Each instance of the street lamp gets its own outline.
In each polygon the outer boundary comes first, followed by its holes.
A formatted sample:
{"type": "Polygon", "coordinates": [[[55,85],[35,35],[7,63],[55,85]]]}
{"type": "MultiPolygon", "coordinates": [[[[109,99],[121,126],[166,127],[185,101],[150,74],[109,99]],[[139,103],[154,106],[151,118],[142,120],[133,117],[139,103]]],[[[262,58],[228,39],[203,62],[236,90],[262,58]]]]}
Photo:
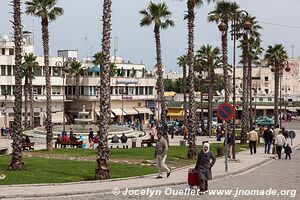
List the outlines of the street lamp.
{"type": "Polygon", "coordinates": [[[4,125],[6,129],[7,127],[7,96],[8,94],[6,90],[2,91],[5,92],[3,94],[5,97],[5,102],[4,106],[5,106],[3,110],[4,112],[4,125]]]}
{"type": "MultiPolygon", "coordinates": [[[[233,40],[233,86],[233,106],[236,110],[236,64],[236,40],[240,38],[242,34],[237,30],[237,23],[241,16],[242,17],[249,16],[248,12],[244,10],[240,10],[234,14],[234,19],[232,20],[231,31],[231,40],[233,40]]],[[[232,139],[232,151],[233,159],[235,159],[235,139],[236,119],[236,113],[233,117],[233,129],[232,134],[233,132],[232,139]]],[[[251,28],[252,24],[247,19],[243,24],[243,28],[245,31],[249,31],[251,28]]],[[[222,21],[220,25],[218,27],[220,31],[227,31],[228,27],[223,21],[222,21]]]]}
{"type": "MultiPolygon", "coordinates": [[[[62,71],[62,75],[61,76],[63,79],[63,133],[65,133],[65,122],[66,124],[65,119],[65,92],[66,94],[65,86],[65,82],[66,74],[69,73],[69,69],[68,66],[69,62],[67,61],[63,61],[63,62],[58,61],[54,64],[57,66],[61,67],[61,66],[63,67],[62,71]]],[[[64,58],[62,59],[64,60],[64,58]]]]}

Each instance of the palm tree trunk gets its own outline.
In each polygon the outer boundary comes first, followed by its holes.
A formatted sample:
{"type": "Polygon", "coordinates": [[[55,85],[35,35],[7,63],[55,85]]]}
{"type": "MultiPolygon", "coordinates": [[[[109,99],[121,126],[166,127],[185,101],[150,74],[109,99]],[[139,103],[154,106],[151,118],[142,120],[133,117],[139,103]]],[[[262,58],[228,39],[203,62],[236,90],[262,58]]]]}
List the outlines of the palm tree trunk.
{"type": "Polygon", "coordinates": [[[184,124],[187,124],[188,119],[187,110],[188,112],[187,97],[187,71],[185,63],[183,66],[183,86],[182,90],[183,94],[184,108],[184,124]]]}
{"type": "Polygon", "coordinates": [[[276,120],[274,120],[276,127],[278,124],[278,111],[279,95],[279,78],[280,80],[279,75],[280,77],[279,69],[280,71],[278,63],[276,61],[275,66],[275,84],[274,101],[274,119],[276,120]]]}
{"type": "Polygon", "coordinates": [[[79,116],[79,103],[80,89],[80,85],[79,87],[80,83],[80,76],[78,73],[76,76],[76,94],[77,108],[77,116],[79,116]]]}
{"type": "Polygon", "coordinates": [[[110,117],[110,78],[109,74],[110,56],[110,52],[111,18],[112,9],[111,11],[112,0],[103,0],[103,19],[102,17],[103,24],[102,43],[103,63],[101,72],[100,103],[100,113],[99,130],[98,134],[100,138],[100,141],[98,149],[98,154],[96,162],[95,179],[99,180],[108,179],[110,178],[110,172],[108,166],[109,160],[108,137],[108,125],[110,117]]]}
{"type": "Polygon", "coordinates": [[[204,113],[204,109],[203,102],[204,102],[203,95],[203,89],[201,92],[201,128],[203,132],[205,130],[204,121],[204,114],[203,111],[204,113]]]}
{"type": "Polygon", "coordinates": [[[248,125],[249,129],[248,128],[249,132],[252,128],[253,122],[253,117],[252,100],[252,61],[249,55],[248,62],[248,91],[249,107],[249,123],[248,125]]]}
{"type": "Polygon", "coordinates": [[[14,93],[15,97],[14,106],[14,116],[13,131],[12,140],[13,138],[12,147],[12,156],[11,161],[9,167],[12,170],[22,170],[24,166],[22,159],[22,142],[21,144],[22,124],[22,75],[21,70],[22,54],[21,56],[22,48],[22,30],[21,19],[20,0],[13,0],[13,15],[14,19],[13,23],[14,31],[14,35],[15,57],[15,89],[14,93]]]}
{"type": "Polygon", "coordinates": [[[209,81],[208,96],[208,116],[207,125],[209,134],[209,138],[212,134],[212,120],[213,112],[212,108],[213,92],[213,85],[214,80],[213,75],[212,66],[207,66],[209,67],[208,72],[209,81]]]}
{"type": "Polygon", "coordinates": [[[164,93],[163,74],[163,69],[161,55],[161,47],[160,34],[160,30],[158,25],[155,25],[154,30],[156,45],[156,59],[157,65],[156,63],[158,75],[158,94],[160,98],[161,108],[161,119],[163,130],[163,135],[166,139],[169,144],[167,129],[166,118],[166,103],[164,93]]]}
{"type": "MultiPolygon", "coordinates": [[[[229,102],[229,91],[230,91],[229,87],[230,87],[228,71],[228,54],[227,46],[228,40],[227,35],[227,31],[223,34],[222,35],[222,50],[223,54],[222,55],[223,71],[225,84],[225,89],[224,87],[225,93],[225,102],[229,102]]],[[[228,22],[227,23],[228,25],[228,22]]]]}
{"type": "Polygon", "coordinates": [[[48,19],[46,18],[42,18],[42,23],[41,21],[42,29],[43,51],[44,51],[44,72],[46,83],[46,135],[47,133],[46,138],[47,150],[51,150],[53,149],[52,142],[53,135],[52,130],[52,118],[51,99],[51,84],[49,68],[49,40],[48,23],[48,19]]]}
{"type": "Polygon", "coordinates": [[[32,68],[29,68],[29,86],[28,84],[29,91],[30,107],[30,127],[33,128],[34,128],[34,119],[33,104],[33,88],[32,81],[33,77],[32,72],[32,68]]]}
{"type": "Polygon", "coordinates": [[[243,34],[243,39],[242,43],[243,51],[243,90],[242,97],[243,95],[242,109],[243,107],[242,114],[242,126],[241,139],[241,143],[246,143],[247,141],[247,137],[246,137],[248,129],[248,109],[247,98],[248,80],[247,82],[248,73],[247,69],[248,63],[248,46],[247,35],[245,34],[243,34]]]}
{"type": "Polygon", "coordinates": [[[24,99],[25,97],[24,105],[25,109],[24,107],[25,112],[24,115],[25,113],[24,121],[25,119],[24,124],[25,127],[24,128],[26,131],[28,128],[28,86],[29,88],[28,83],[28,74],[26,74],[25,76],[24,95],[24,99]]]}
{"type": "Polygon", "coordinates": [[[189,91],[189,121],[188,125],[189,131],[189,144],[188,157],[193,159],[195,155],[193,155],[193,152],[196,152],[196,139],[195,134],[196,120],[194,105],[195,100],[194,83],[194,27],[195,15],[194,11],[195,5],[195,1],[193,0],[188,0],[187,2],[188,14],[188,18],[187,16],[188,22],[188,47],[187,62],[189,69],[188,78],[189,76],[189,85],[188,83],[189,91]]]}

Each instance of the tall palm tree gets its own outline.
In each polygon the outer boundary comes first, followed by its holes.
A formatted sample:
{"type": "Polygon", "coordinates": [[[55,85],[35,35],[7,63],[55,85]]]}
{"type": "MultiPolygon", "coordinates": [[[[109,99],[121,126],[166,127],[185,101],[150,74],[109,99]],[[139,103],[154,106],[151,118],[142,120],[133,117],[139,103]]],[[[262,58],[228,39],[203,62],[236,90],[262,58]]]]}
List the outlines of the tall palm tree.
{"type": "Polygon", "coordinates": [[[230,89],[229,86],[230,86],[228,74],[228,23],[229,21],[234,19],[237,9],[239,9],[239,5],[235,2],[220,1],[216,3],[215,9],[208,14],[208,21],[210,22],[214,22],[218,24],[222,22],[227,26],[226,30],[222,32],[221,38],[222,44],[222,55],[223,71],[224,79],[226,84],[225,91],[225,101],[229,103],[229,93],[230,89]]]}
{"type": "Polygon", "coordinates": [[[33,70],[41,68],[36,60],[37,56],[35,56],[31,53],[27,54],[25,54],[24,58],[24,62],[22,63],[22,67],[25,79],[25,88],[24,86],[25,92],[24,91],[25,101],[25,112],[26,114],[27,97],[26,97],[28,92],[29,94],[29,98],[30,104],[29,109],[30,107],[30,127],[32,128],[34,127],[33,123],[34,123],[33,102],[33,87],[32,82],[34,78],[33,70]]]}
{"type": "Polygon", "coordinates": [[[11,161],[9,167],[12,170],[22,170],[24,166],[22,159],[22,145],[21,141],[22,127],[22,75],[21,70],[22,54],[21,56],[22,50],[22,32],[21,15],[20,0],[12,0],[13,12],[13,25],[14,31],[15,65],[15,89],[14,93],[15,97],[14,106],[14,116],[13,131],[12,140],[13,138],[12,147],[12,156],[11,161]]]}
{"type": "Polygon", "coordinates": [[[75,75],[76,79],[76,86],[75,93],[77,104],[77,115],[79,115],[79,104],[80,88],[80,76],[86,74],[86,72],[84,68],[82,67],[82,63],[78,61],[73,61],[72,63],[71,61],[70,68],[71,66],[70,70],[71,74],[75,75]]]}
{"type": "Polygon", "coordinates": [[[49,22],[56,20],[59,16],[63,15],[64,11],[63,8],[55,7],[57,0],[33,0],[27,1],[25,3],[27,7],[25,13],[41,18],[42,34],[43,47],[44,57],[44,72],[46,83],[46,130],[47,134],[46,138],[47,146],[47,150],[53,150],[52,140],[53,136],[52,129],[52,120],[51,97],[51,84],[50,80],[49,61],[49,30],[48,28],[49,22]]]}
{"type": "Polygon", "coordinates": [[[145,26],[149,26],[153,24],[154,24],[154,30],[156,46],[156,64],[158,76],[158,93],[161,103],[161,117],[163,128],[164,137],[168,138],[167,137],[166,111],[166,104],[164,95],[163,74],[163,68],[161,54],[161,43],[160,32],[162,28],[164,30],[170,27],[173,27],[175,22],[170,19],[172,13],[169,11],[167,5],[164,3],[158,3],[156,4],[152,2],[151,1],[149,5],[148,5],[147,9],[144,9],[139,12],[142,16],[142,18],[140,22],[141,27],[145,26]]]}
{"type": "Polygon", "coordinates": [[[247,139],[246,136],[247,132],[251,129],[252,122],[250,121],[249,108],[249,99],[251,87],[251,83],[252,75],[252,71],[250,54],[249,41],[248,35],[251,37],[257,38],[261,37],[259,31],[262,27],[257,23],[256,18],[249,15],[247,16],[242,16],[237,26],[238,29],[241,29],[244,25],[246,21],[250,22],[251,23],[251,27],[248,31],[243,33],[242,36],[241,40],[242,54],[242,58],[241,63],[243,63],[243,98],[242,109],[243,107],[242,114],[242,126],[241,139],[241,143],[246,143],[247,139]]]}
{"type": "MultiPolygon", "coordinates": [[[[189,95],[189,120],[190,120],[188,124],[190,134],[189,135],[191,136],[195,134],[196,120],[195,103],[195,99],[194,78],[194,38],[195,8],[196,6],[200,6],[204,4],[204,2],[211,3],[209,2],[213,2],[216,0],[187,0],[187,13],[184,18],[185,19],[187,20],[188,36],[188,46],[187,59],[188,69],[189,67],[188,77],[189,83],[188,81],[189,95]]],[[[192,138],[196,138],[194,136],[190,138],[190,142],[194,145],[196,141],[192,138]]]]}
{"type": "Polygon", "coordinates": [[[188,117],[187,113],[188,109],[187,100],[187,56],[185,55],[183,55],[177,58],[178,62],[177,64],[181,67],[182,67],[183,72],[182,87],[183,96],[184,104],[184,124],[188,123],[187,122],[188,117]]]}
{"type": "Polygon", "coordinates": [[[279,89],[280,72],[281,74],[284,67],[285,67],[283,64],[288,58],[287,52],[286,51],[282,45],[283,44],[277,44],[273,46],[268,46],[268,48],[264,57],[268,64],[268,66],[272,66],[273,68],[275,80],[275,87],[274,104],[275,108],[274,109],[275,125],[278,125],[278,109],[279,89]]]}
{"type": "Polygon", "coordinates": [[[110,60],[111,30],[112,0],[103,0],[103,15],[102,20],[103,24],[102,39],[102,52],[103,56],[102,63],[102,67],[100,73],[101,84],[100,91],[100,114],[101,112],[99,123],[99,130],[98,134],[100,138],[100,142],[98,148],[98,154],[96,162],[95,179],[99,180],[106,179],[110,178],[110,173],[108,165],[109,161],[108,136],[108,126],[110,118],[110,78],[109,74],[110,66],[110,60]]]}
{"type": "MultiPolygon", "coordinates": [[[[251,36],[248,41],[249,43],[249,57],[248,70],[248,74],[252,74],[252,69],[253,65],[258,66],[256,65],[260,65],[261,58],[262,52],[263,54],[263,49],[261,46],[261,39],[258,37],[254,38],[256,37],[251,36]]],[[[249,89],[248,87],[249,97],[249,106],[250,110],[249,117],[249,125],[248,125],[250,128],[253,122],[253,118],[252,99],[252,78],[250,78],[248,79],[248,83],[249,89]]]]}
{"type": "MultiPolygon", "coordinates": [[[[93,58],[94,58],[92,62],[97,66],[99,66],[101,70],[103,55],[103,53],[101,52],[96,52],[98,53],[94,54],[93,58]]],[[[109,71],[110,77],[114,77],[115,76],[117,72],[116,71],[116,67],[115,63],[110,63],[110,69],[109,71]]]]}
{"type": "Polygon", "coordinates": [[[220,52],[219,48],[216,47],[214,48],[210,45],[203,46],[202,45],[198,51],[197,50],[196,58],[201,66],[208,71],[207,76],[209,85],[208,96],[208,125],[207,125],[209,133],[209,137],[212,133],[212,112],[213,112],[212,108],[213,92],[213,88],[215,81],[214,79],[215,75],[214,70],[218,68],[222,65],[221,59],[220,52]]]}

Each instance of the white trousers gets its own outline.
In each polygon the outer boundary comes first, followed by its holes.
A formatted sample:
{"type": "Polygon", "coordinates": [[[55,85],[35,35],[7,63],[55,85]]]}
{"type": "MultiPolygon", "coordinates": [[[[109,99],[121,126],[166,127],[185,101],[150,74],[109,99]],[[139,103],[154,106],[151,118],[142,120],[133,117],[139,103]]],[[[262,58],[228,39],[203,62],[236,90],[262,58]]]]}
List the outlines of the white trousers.
{"type": "Polygon", "coordinates": [[[166,166],[165,162],[167,157],[167,155],[163,156],[157,155],[156,157],[157,161],[158,175],[158,176],[162,176],[163,174],[163,172],[165,172],[169,173],[170,171],[170,169],[166,166]]]}

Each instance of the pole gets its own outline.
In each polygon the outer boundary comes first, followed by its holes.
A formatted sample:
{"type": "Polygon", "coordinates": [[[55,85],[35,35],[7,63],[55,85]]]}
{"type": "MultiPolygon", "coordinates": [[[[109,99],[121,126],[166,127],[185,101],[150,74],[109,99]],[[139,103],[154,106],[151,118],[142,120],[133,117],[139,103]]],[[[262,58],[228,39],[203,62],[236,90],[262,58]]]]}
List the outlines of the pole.
{"type": "Polygon", "coordinates": [[[65,72],[63,72],[63,133],[65,133],[65,72]]]}
{"type": "Polygon", "coordinates": [[[228,130],[227,121],[225,121],[225,156],[224,154],[225,158],[225,172],[228,172],[228,130]]]}
{"type": "Polygon", "coordinates": [[[121,95],[122,101],[122,116],[121,117],[122,121],[121,119],[122,125],[124,125],[124,121],[123,108],[124,104],[123,106],[123,94],[121,95]]]}
{"type": "Polygon", "coordinates": [[[233,41],[234,45],[233,46],[233,102],[234,112],[235,112],[233,116],[233,122],[232,141],[232,158],[234,159],[236,158],[235,153],[235,139],[236,121],[236,17],[237,17],[235,12],[235,14],[233,22],[233,41]]]}
{"type": "Polygon", "coordinates": [[[5,107],[4,111],[5,109],[5,113],[4,117],[5,119],[4,120],[4,125],[6,129],[7,127],[7,93],[6,90],[4,96],[5,94],[5,107]]]}
{"type": "Polygon", "coordinates": [[[281,73],[279,74],[280,78],[280,83],[279,81],[280,85],[279,87],[280,89],[280,115],[279,113],[280,119],[280,130],[282,127],[282,87],[281,89],[282,85],[282,74],[281,73]]]}

